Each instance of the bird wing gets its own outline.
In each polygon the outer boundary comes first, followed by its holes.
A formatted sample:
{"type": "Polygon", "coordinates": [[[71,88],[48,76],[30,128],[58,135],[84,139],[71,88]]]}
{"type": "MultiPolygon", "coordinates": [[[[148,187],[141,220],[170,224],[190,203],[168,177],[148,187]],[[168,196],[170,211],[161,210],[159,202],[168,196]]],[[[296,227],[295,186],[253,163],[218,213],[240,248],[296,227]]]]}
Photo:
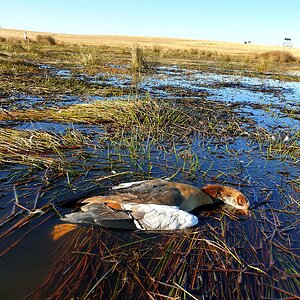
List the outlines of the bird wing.
{"type": "Polygon", "coordinates": [[[185,211],[181,210],[176,206],[163,205],[151,204],[133,204],[123,204],[123,207],[128,210],[133,218],[137,228],[144,230],[171,230],[182,229],[194,226],[198,223],[198,218],[195,216],[185,211]]]}
{"type": "Polygon", "coordinates": [[[152,230],[169,230],[186,228],[193,226],[198,223],[197,217],[183,210],[179,209],[180,205],[188,200],[194,189],[199,190],[190,186],[161,180],[147,180],[138,182],[124,183],[114,187],[109,195],[92,197],[85,199],[82,203],[81,211],[69,214],[65,216],[64,221],[74,223],[79,223],[94,224],[106,227],[114,228],[152,230]]]}
{"type": "Polygon", "coordinates": [[[130,229],[153,230],[170,230],[181,229],[193,226],[198,223],[197,217],[182,210],[175,206],[151,204],[143,204],[129,203],[120,205],[122,210],[115,210],[103,203],[99,204],[93,204],[85,205],[84,211],[74,212],[76,213],[67,214],[62,220],[66,222],[75,223],[94,224],[109,228],[130,229]]]}
{"type": "Polygon", "coordinates": [[[70,223],[77,223],[84,224],[99,225],[108,228],[131,229],[136,229],[133,218],[130,216],[128,212],[121,210],[116,211],[103,203],[97,204],[85,205],[83,210],[65,215],[66,216],[60,220],[70,223]]]}
{"type": "Polygon", "coordinates": [[[85,204],[106,203],[135,203],[168,205],[175,206],[179,206],[185,199],[181,192],[178,188],[167,181],[161,180],[147,180],[138,182],[124,183],[119,185],[112,188],[112,192],[106,196],[97,196],[86,199],[81,203],[85,204]]]}

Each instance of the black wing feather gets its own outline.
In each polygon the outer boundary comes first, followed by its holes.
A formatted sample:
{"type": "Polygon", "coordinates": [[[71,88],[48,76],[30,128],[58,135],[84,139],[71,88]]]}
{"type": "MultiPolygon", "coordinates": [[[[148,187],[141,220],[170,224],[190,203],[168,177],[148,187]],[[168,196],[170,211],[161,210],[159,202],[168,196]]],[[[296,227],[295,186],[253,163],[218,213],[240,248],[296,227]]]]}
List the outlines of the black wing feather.
{"type": "Polygon", "coordinates": [[[125,211],[116,211],[108,207],[104,204],[95,204],[91,205],[84,206],[87,208],[87,211],[81,211],[68,214],[61,220],[71,223],[87,224],[98,225],[108,228],[129,229],[137,229],[131,216],[125,211]]]}

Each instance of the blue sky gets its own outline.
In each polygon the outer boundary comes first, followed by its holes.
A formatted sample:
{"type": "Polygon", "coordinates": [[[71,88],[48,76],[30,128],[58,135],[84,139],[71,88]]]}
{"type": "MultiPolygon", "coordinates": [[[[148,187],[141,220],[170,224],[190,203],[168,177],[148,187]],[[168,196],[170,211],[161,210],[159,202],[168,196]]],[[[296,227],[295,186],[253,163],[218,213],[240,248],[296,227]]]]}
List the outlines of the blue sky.
{"type": "Polygon", "coordinates": [[[131,35],[171,37],[240,42],[251,40],[254,44],[261,44],[282,45],[283,37],[292,38],[293,46],[300,47],[300,0],[250,0],[246,1],[238,0],[150,0],[146,1],[140,0],[88,0],[84,1],[70,0],[58,0],[44,1],[32,0],[20,1],[12,0],[8,1],[0,0],[0,27],[5,28],[12,28],[39,31],[62,33],[131,35]]]}

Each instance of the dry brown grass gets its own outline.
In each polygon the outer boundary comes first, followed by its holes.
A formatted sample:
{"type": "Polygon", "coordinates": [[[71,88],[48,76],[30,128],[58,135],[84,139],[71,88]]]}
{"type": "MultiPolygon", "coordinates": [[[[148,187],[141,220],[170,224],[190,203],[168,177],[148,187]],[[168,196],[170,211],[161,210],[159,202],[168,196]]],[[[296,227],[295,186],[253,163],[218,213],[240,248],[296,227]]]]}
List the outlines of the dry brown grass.
{"type": "Polygon", "coordinates": [[[261,54],[258,56],[268,61],[275,62],[291,62],[296,61],[296,57],[291,54],[290,52],[286,51],[280,51],[276,50],[278,51],[268,51],[261,54]]]}
{"type": "MultiPolygon", "coordinates": [[[[199,52],[204,51],[214,52],[232,55],[259,54],[269,51],[285,51],[296,57],[300,57],[300,48],[291,48],[276,46],[271,46],[237,43],[199,40],[185,39],[150,37],[124,36],[104,35],[86,35],[64,34],[51,34],[51,36],[58,42],[82,45],[102,45],[126,47],[132,47],[133,44],[137,44],[141,47],[146,48],[159,49],[160,52],[162,48],[167,49],[193,49],[192,52],[199,51],[199,52]]],[[[0,37],[11,37],[23,39],[24,30],[4,29],[0,29],[0,37]]],[[[36,40],[37,35],[45,35],[50,33],[27,31],[29,39],[36,40]]]]}
{"type": "Polygon", "coordinates": [[[56,43],[55,38],[53,36],[49,35],[38,35],[36,36],[36,40],[39,44],[40,43],[48,45],[55,45],[56,43]]]}

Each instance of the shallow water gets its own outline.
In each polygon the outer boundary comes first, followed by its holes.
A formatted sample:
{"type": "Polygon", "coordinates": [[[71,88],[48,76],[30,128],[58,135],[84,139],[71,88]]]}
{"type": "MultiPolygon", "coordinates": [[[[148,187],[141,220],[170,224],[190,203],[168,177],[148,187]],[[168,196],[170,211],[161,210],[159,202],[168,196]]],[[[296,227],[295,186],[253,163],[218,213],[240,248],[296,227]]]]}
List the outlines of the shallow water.
{"type": "MultiPolygon", "coordinates": [[[[238,104],[240,107],[239,112],[245,112],[249,117],[249,113],[253,113],[253,119],[258,121],[264,126],[277,126],[281,121],[285,124],[293,126],[299,126],[300,98],[300,82],[284,82],[279,80],[254,78],[245,76],[220,74],[184,69],[174,66],[172,67],[157,67],[150,75],[142,74],[137,85],[138,89],[138,96],[143,97],[149,95],[155,98],[175,99],[184,97],[203,98],[214,101],[226,102],[232,104],[238,104]],[[284,109],[296,111],[299,120],[294,120],[284,112],[284,109]],[[265,111],[258,114],[263,115],[264,121],[260,122],[256,116],[259,109],[265,111]]],[[[93,96],[81,98],[68,95],[61,95],[52,99],[46,99],[24,94],[11,97],[7,99],[2,99],[1,103],[1,107],[8,110],[12,109],[49,108],[59,108],[64,106],[93,101],[100,101],[106,99],[126,99],[130,97],[126,94],[120,95],[115,95],[111,97],[93,96]]],[[[44,65],[40,67],[47,69],[52,76],[62,76],[69,78],[72,76],[78,79],[98,84],[101,86],[108,86],[120,88],[129,88],[133,85],[131,76],[120,74],[116,74],[102,73],[91,76],[86,74],[72,74],[70,70],[61,70],[52,66],[44,65]]]]}
{"type": "MultiPolygon", "coordinates": [[[[38,288],[43,281],[43,280],[51,270],[53,264],[56,260],[57,251],[60,251],[51,239],[50,232],[53,225],[53,221],[49,220],[38,226],[39,230],[36,230],[23,232],[19,237],[15,237],[15,239],[22,237],[20,243],[5,255],[5,259],[0,259],[1,270],[0,275],[0,283],[1,299],[24,299],[24,297],[32,292],[32,290],[38,288]]],[[[6,244],[6,241],[2,242],[2,250],[11,243],[6,244]]],[[[32,230],[36,224],[31,224],[32,230]]]]}
{"type": "MultiPolygon", "coordinates": [[[[0,166],[0,197],[1,201],[0,216],[5,220],[10,214],[16,201],[16,192],[21,205],[31,209],[38,194],[38,208],[50,202],[64,214],[75,209],[76,202],[90,195],[105,194],[111,186],[121,180],[130,181],[142,178],[176,175],[173,179],[198,186],[202,186],[215,180],[237,185],[250,200],[254,215],[248,218],[250,226],[264,227],[268,223],[269,236],[270,240],[278,238],[284,247],[296,252],[300,245],[298,237],[299,227],[297,220],[300,208],[294,207],[293,199],[299,202],[299,181],[300,175],[299,160],[278,155],[269,156],[261,145],[243,136],[221,143],[212,139],[208,140],[195,135],[192,143],[189,147],[177,146],[177,156],[141,141],[138,153],[133,153],[123,145],[107,144],[99,148],[100,140],[105,131],[101,126],[44,122],[3,122],[0,127],[10,127],[21,130],[42,130],[64,135],[68,129],[77,130],[91,137],[91,145],[82,150],[68,150],[63,153],[73,165],[75,172],[63,178],[57,177],[48,170],[33,170],[29,167],[20,165],[6,164],[0,166]],[[194,153],[198,161],[189,161],[184,159],[186,151],[194,153]],[[100,179],[116,173],[128,172],[124,176],[100,179]],[[189,166],[194,163],[196,167],[192,175],[189,166]],[[99,177],[100,181],[92,181],[99,177]]],[[[157,68],[156,73],[149,75],[143,75],[138,85],[138,91],[142,97],[149,95],[155,98],[180,99],[206,99],[236,105],[236,112],[252,120],[254,128],[261,127],[275,134],[277,139],[293,138],[293,134],[299,130],[300,83],[239,76],[225,75],[182,69],[175,66],[157,68]],[[283,109],[295,109],[296,115],[288,114],[283,109]]],[[[36,218],[19,230],[7,235],[1,243],[0,250],[4,250],[18,241],[8,252],[1,257],[0,294],[6,298],[21,299],[37,288],[57,262],[54,257],[60,257],[65,246],[63,241],[52,242],[49,234],[55,224],[59,223],[59,218],[55,213],[53,208],[44,216],[50,219],[38,225],[45,218],[36,218]]],[[[9,110],[13,107],[19,109],[58,107],[90,101],[103,101],[101,96],[89,96],[82,98],[62,95],[58,100],[50,100],[28,95],[20,95],[0,101],[4,109],[9,110]]],[[[131,77],[103,74],[92,76],[81,74],[79,79],[115,87],[127,87],[131,85],[131,77]]],[[[53,67],[41,66],[48,69],[52,75],[68,78],[72,73],[68,70],[59,70],[53,67]]],[[[17,221],[29,213],[18,208],[17,221]]],[[[0,234],[5,232],[12,223],[2,224],[0,234]]],[[[249,236],[251,228],[247,221],[243,225],[249,236]]],[[[217,225],[208,219],[206,223],[217,225]]],[[[239,226],[239,221],[230,221],[239,226]]],[[[276,260],[275,265],[281,265],[276,260]]]]}

